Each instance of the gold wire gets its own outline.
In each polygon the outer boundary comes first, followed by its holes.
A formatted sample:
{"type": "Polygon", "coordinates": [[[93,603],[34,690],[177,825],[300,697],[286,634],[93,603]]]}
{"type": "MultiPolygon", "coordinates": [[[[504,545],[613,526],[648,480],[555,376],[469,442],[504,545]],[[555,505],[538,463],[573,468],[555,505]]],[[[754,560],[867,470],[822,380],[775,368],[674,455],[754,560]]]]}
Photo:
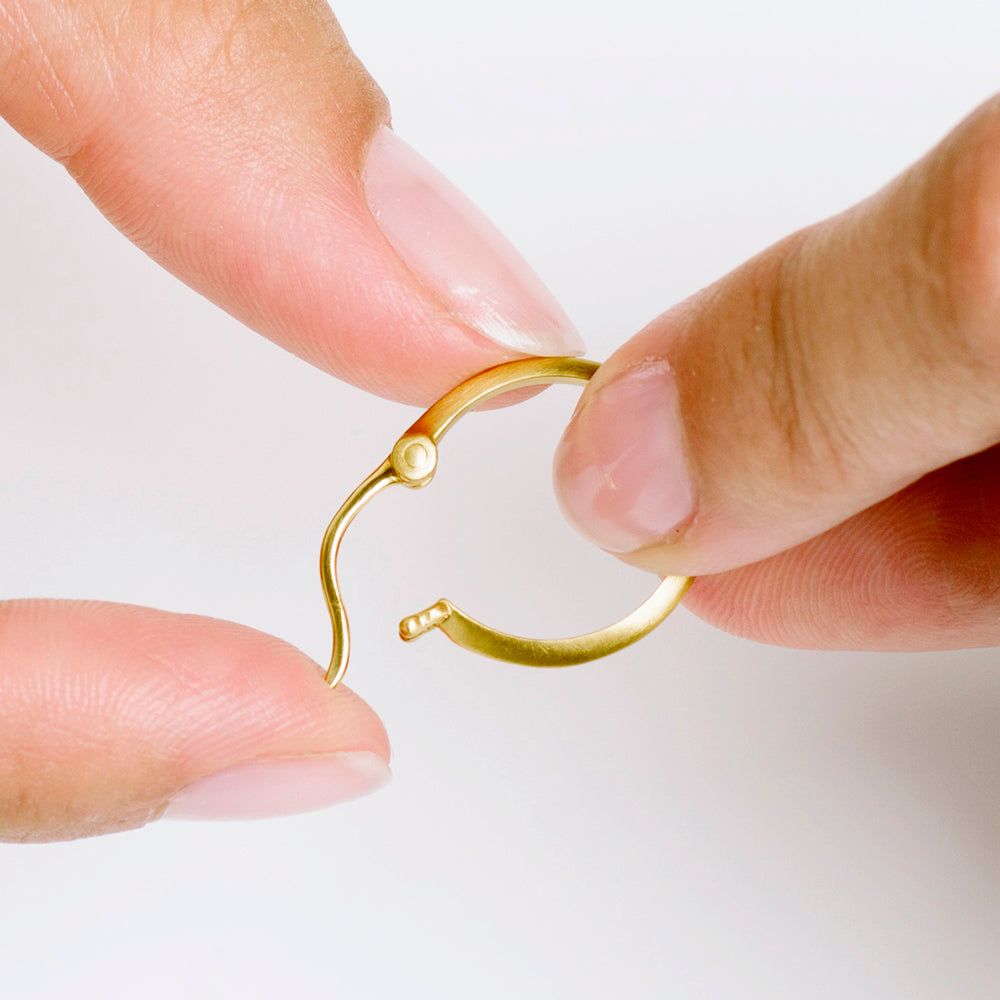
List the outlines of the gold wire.
{"type": "MultiPolygon", "coordinates": [[[[397,441],[389,457],[350,495],[330,522],[323,539],[320,558],[322,585],[333,628],[333,651],[325,680],[334,688],[344,676],[350,653],[349,625],[337,577],[337,558],[343,534],[365,503],[384,488],[396,484],[418,489],[430,483],[436,469],[439,441],[456,420],[472,408],[497,395],[528,386],[588,381],[600,366],[593,361],[571,358],[533,358],[500,365],[484,371],[455,387],[423,413],[397,441]]],[[[461,647],[498,660],[539,667],[553,667],[577,664],[608,655],[630,645],[653,630],[677,607],[692,581],[690,577],[666,577],[648,599],[627,617],[602,629],[579,636],[551,640],[523,638],[497,631],[471,618],[446,599],[400,621],[400,637],[409,642],[437,627],[461,647]]]]}

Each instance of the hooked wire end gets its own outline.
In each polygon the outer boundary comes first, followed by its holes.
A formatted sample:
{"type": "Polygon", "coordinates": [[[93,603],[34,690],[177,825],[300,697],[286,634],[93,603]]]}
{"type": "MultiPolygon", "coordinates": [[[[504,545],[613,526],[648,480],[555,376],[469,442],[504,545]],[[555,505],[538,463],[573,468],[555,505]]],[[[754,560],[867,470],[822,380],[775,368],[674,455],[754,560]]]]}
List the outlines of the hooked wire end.
{"type": "Polygon", "coordinates": [[[399,623],[399,634],[401,639],[408,642],[412,641],[424,634],[441,625],[448,619],[454,610],[454,606],[447,599],[441,599],[433,605],[413,615],[408,616],[399,623]]]}

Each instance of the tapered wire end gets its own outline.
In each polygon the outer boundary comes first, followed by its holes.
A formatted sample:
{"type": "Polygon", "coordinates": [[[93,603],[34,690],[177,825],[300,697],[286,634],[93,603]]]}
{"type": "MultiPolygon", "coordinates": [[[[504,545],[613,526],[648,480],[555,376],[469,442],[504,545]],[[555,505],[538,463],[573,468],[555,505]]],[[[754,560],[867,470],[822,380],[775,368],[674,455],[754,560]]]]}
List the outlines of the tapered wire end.
{"type": "Polygon", "coordinates": [[[331,689],[336,687],[340,682],[346,672],[346,662],[339,663],[331,663],[325,675],[324,679],[331,689]]]}

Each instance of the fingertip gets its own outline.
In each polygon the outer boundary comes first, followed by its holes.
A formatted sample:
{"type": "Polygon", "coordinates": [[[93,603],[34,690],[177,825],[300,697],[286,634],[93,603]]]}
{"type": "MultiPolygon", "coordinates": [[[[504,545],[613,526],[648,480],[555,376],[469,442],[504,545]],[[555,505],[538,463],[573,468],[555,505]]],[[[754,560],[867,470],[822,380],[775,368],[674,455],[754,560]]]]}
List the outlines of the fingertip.
{"type": "Polygon", "coordinates": [[[0,729],[6,734],[0,754],[0,836],[10,840],[65,839],[139,826],[159,816],[186,790],[213,776],[263,765],[257,784],[260,803],[255,813],[249,802],[253,784],[244,777],[238,805],[230,789],[214,812],[248,816],[305,811],[351,798],[380,786],[388,773],[389,741],[381,721],[364,701],[346,688],[329,689],[318,666],[293,647],[273,637],[227,622],[120,605],[46,601],[6,603],[0,637],[0,729]],[[292,776],[292,761],[307,762],[292,776]]]}

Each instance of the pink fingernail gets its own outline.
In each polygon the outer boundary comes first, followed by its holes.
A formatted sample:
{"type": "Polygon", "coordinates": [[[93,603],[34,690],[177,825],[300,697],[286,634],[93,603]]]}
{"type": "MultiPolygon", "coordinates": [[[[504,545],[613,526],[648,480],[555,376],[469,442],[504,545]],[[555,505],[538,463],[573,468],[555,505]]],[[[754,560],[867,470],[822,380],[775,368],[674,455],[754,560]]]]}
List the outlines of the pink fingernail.
{"type": "Polygon", "coordinates": [[[685,460],[676,382],[668,363],[658,361],[629,369],[584,399],[557,448],[554,467],[557,496],[566,518],[585,536],[606,550],[623,553],[634,551],[663,540],[690,519],[694,510],[694,493],[685,460]]]}
{"type": "Polygon", "coordinates": [[[389,766],[382,758],[372,752],[344,752],[324,755],[278,758],[250,762],[205,777],[184,788],[169,804],[164,816],[173,819],[219,820],[268,818],[314,811],[366,795],[384,786],[392,778],[389,766]]]}
{"type": "Polygon", "coordinates": [[[516,249],[467,197],[419,154],[387,128],[382,128],[370,146],[364,178],[367,201],[387,241],[423,285],[458,319],[500,345],[522,353],[546,355],[577,355],[583,352],[583,341],[562,309],[516,249]]]}

